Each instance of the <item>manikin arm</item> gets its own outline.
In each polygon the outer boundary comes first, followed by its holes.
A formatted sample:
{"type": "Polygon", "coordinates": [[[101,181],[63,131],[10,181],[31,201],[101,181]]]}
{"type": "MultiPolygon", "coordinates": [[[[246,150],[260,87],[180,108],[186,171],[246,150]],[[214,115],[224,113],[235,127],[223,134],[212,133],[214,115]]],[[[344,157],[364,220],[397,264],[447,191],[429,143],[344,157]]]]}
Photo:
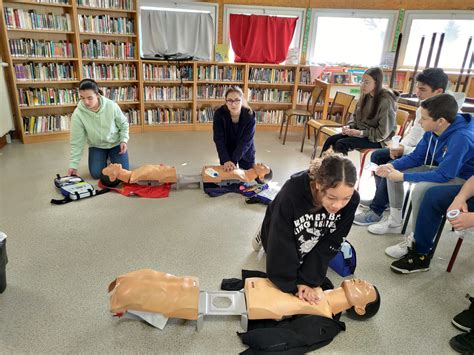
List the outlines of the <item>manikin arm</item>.
{"type": "Polygon", "coordinates": [[[162,183],[177,183],[177,177],[176,168],[172,166],[162,165],[145,165],[131,171],[122,168],[121,164],[111,164],[102,170],[102,174],[110,179],[111,182],[118,180],[128,183],[138,183],[142,181],[156,181],[162,183]]]}
{"type": "Polygon", "coordinates": [[[217,183],[227,181],[237,181],[244,182],[248,183],[253,181],[258,178],[261,181],[265,181],[265,179],[271,179],[271,169],[263,163],[258,163],[253,166],[255,167],[245,170],[238,168],[228,172],[225,171],[223,166],[204,166],[202,172],[202,176],[203,182],[210,183],[217,183]]]}

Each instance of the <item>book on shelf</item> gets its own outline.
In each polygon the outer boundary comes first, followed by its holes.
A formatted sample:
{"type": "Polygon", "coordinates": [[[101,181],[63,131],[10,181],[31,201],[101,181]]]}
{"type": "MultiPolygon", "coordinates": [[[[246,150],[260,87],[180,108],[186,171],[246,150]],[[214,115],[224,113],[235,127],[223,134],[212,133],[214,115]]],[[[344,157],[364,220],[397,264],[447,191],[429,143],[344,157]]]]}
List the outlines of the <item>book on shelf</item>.
{"type": "Polygon", "coordinates": [[[78,17],[79,31],[83,33],[115,34],[127,34],[134,35],[134,20],[130,18],[124,17],[112,17],[108,15],[98,15],[100,16],[79,14],[78,17]]]}
{"type": "Polygon", "coordinates": [[[249,96],[249,101],[254,102],[277,103],[291,103],[291,97],[292,95],[290,91],[287,91],[275,89],[255,89],[253,88],[248,90],[249,96]]]}
{"type": "Polygon", "coordinates": [[[229,46],[226,44],[221,44],[223,43],[219,44],[216,44],[215,47],[215,61],[218,62],[229,62],[229,46]]]}
{"type": "Polygon", "coordinates": [[[88,41],[81,42],[81,53],[83,58],[88,59],[134,59],[135,55],[135,44],[131,42],[114,42],[116,41],[103,42],[99,40],[92,40],[88,41]]]}
{"type": "Polygon", "coordinates": [[[74,67],[74,65],[69,63],[53,63],[36,63],[14,64],[14,70],[17,81],[56,81],[68,81],[77,79],[74,67]]]}
{"type": "Polygon", "coordinates": [[[163,108],[156,108],[154,109],[149,109],[145,111],[145,124],[149,125],[158,124],[175,124],[192,123],[192,109],[183,109],[179,108],[175,109],[163,108]]]}
{"type": "Polygon", "coordinates": [[[126,87],[100,87],[105,97],[117,102],[128,102],[126,101],[136,102],[139,100],[138,95],[138,86],[128,86],[126,87]]]}
{"type": "Polygon", "coordinates": [[[193,69],[192,65],[184,64],[186,65],[160,65],[147,63],[143,63],[143,77],[145,81],[152,80],[163,80],[178,81],[176,80],[193,81],[193,69]]]}
{"type": "Polygon", "coordinates": [[[140,110],[130,109],[122,112],[126,116],[129,123],[129,125],[133,126],[136,125],[140,125],[140,110]]]}
{"type": "Polygon", "coordinates": [[[59,115],[49,115],[29,116],[23,117],[23,126],[25,134],[34,134],[52,132],[65,131],[69,131],[70,127],[70,123],[72,114],[70,112],[69,114],[59,115]]]}
{"type": "Polygon", "coordinates": [[[256,110],[255,112],[255,116],[257,124],[281,124],[282,120],[283,120],[284,112],[283,110],[256,110]]]}
{"type": "Polygon", "coordinates": [[[291,84],[294,83],[294,69],[288,69],[266,68],[261,68],[251,67],[249,71],[249,82],[277,83],[291,84]]]}
{"type": "Polygon", "coordinates": [[[200,123],[212,123],[215,110],[215,108],[211,107],[203,107],[197,110],[197,122],[200,123]]]}
{"type": "Polygon", "coordinates": [[[56,58],[61,57],[65,58],[74,56],[72,43],[68,41],[59,41],[55,42],[50,40],[37,40],[29,38],[23,38],[19,39],[10,39],[9,44],[10,52],[13,57],[28,57],[51,58],[56,58]]]}
{"type": "Polygon", "coordinates": [[[134,2],[133,0],[78,0],[78,4],[79,6],[95,8],[117,9],[124,10],[129,10],[131,11],[135,9],[134,2]]]}
{"type": "Polygon", "coordinates": [[[123,63],[115,64],[99,64],[94,63],[90,64],[86,64],[82,66],[83,78],[91,78],[97,80],[136,80],[137,76],[136,65],[134,64],[123,63]]]}
{"type": "Polygon", "coordinates": [[[222,102],[224,102],[224,96],[227,90],[233,86],[228,85],[212,84],[199,84],[197,87],[197,98],[200,99],[222,99],[222,102]]]}
{"type": "Polygon", "coordinates": [[[311,95],[311,91],[307,91],[299,89],[297,91],[297,104],[300,105],[306,105],[311,95]]]}
{"type": "Polygon", "coordinates": [[[165,87],[155,86],[144,86],[144,93],[145,101],[191,101],[193,96],[193,92],[192,87],[188,86],[165,87]]]}
{"type": "Polygon", "coordinates": [[[4,8],[5,16],[4,15],[7,29],[43,30],[68,31],[72,31],[71,17],[68,13],[60,15],[49,13],[47,14],[39,13],[35,10],[28,10],[6,7],[4,8]]]}
{"type": "Polygon", "coordinates": [[[243,76],[242,67],[236,66],[209,65],[208,65],[198,65],[197,72],[198,80],[221,81],[243,81],[243,76]]]}
{"type": "Polygon", "coordinates": [[[33,106],[51,106],[69,104],[77,104],[78,100],[78,91],[75,89],[42,88],[30,88],[28,89],[18,88],[19,105],[24,107],[33,106]]]}

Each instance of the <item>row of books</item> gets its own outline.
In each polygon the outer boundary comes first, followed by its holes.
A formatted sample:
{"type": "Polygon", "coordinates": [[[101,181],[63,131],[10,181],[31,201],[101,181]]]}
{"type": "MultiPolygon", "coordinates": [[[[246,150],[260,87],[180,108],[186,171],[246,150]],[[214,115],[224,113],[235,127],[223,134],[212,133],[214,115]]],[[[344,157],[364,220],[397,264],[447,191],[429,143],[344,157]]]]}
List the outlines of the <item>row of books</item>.
{"type": "Polygon", "coordinates": [[[70,123],[72,114],[68,113],[69,114],[57,115],[51,115],[31,116],[23,117],[23,126],[25,134],[33,134],[51,132],[65,131],[69,131],[70,127],[70,123]]]}
{"type": "Polygon", "coordinates": [[[60,105],[69,104],[76,104],[78,101],[78,91],[75,89],[42,88],[41,88],[19,88],[18,91],[19,102],[19,106],[25,107],[26,106],[60,105]]]}
{"type": "Polygon", "coordinates": [[[306,70],[301,70],[300,73],[300,78],[299,83],[302,84],[311,84],[311,76],[310,71],[306,70]]]}
{"type": "Polygon", "coordinates": [[[99,64],[93,63],[91,64],[83,65],[82,69],[83,77],[86,78],[91,78],[97,80],[137,80],[137,75],[136,66],[133,64],[122,63],[118,64],[99,64]]]}
{"type": "Polygon", "coordinates": [[[68,41],[56,41],[58,42],[43,40],[37,40],[29,38],[23,38],[21,39],[10,39],[9,42],[10,52],[13,57],[42,57],[47,58],[68,57],[72,57],[74,56],[72,43],[68,41]]]}
{"type": "Polygon", "coordinates": [[[291,96],[292,96],[290,91],[286,91],[275,89],[249,89],[249,101],[266,102],[286,102],[291,103],[291,96]]]}
{"type": "Polygon", "coordinates": [[[243,77],[242,68],[233,66],[222,66],[213,65],[209,66],[199,66],[197,76],[198,74],[198,80],[205,80],[228,81],[242,81],[243,77]]]}
{"type": "Polygon", "coordinates": [[[140,123],[140,110],[130,109],[126,111],[123,111],[123,113],[127,118],[130,125],[139,125],[140,123]]]}
{"type": "Polygon", "coordinates": [[[101,87],[102,93],[103,91],[104,96],[114,101],[121,102],[130,101],[134,101],[134,102],[138,101],[138,87],[134,86],[129,86],[127,87],[101,87]]]}
{"type": "Polygon", "coordinates": [[[144,93],[145,101],[188,101],[192,100],[193,94],[192,87],[188,86],[169,87],[145,86],[144,89],[144,93]]]}
{"type": "Polygon", "coordinates": [[[213,118],[215,110],[213,107],[203,107],[197,111],[197,122],[202,123],[206,123],[213,122],[213,118]]]}
{"type": "Polygon", "coordinates": [[[284,112],[283,110],[260,110],[255,112],[256,123],[267,124],[281,124],[282,120],[283,120],[284,112]]]}
{"type": "Polygon", "coordinates": [[[135,58],[135,44],[130,42],[115,42],[111,41],[107,42],[103,42],[99,40],[93,40],[81,43],[81,52],[83,58],[99,58],[131,59],[135,58]]]}
{"type": "Polygon", "coordinates": [[[120,9],[123,10],[134,10],[134,1],[132,0],[78,0],[78,4],[79,6],[83,6],[95,8],[120,9]]]}
{"type": "Polygon", "coordinates": [[[122,34],[134,34],[134,23],[133,19],[128,18],[124,17],[112,17],[108,15],[101,15],[97,16],[87,15],[78,15],[79,28],[80,32],[97,33],[122,34]]]}
{"type": "Polygon", "coordinates": [[[6,25],[8,29],[48,30],[67,31],[72,31],[72,27],[71,18],[69,14],[56,15],[51,13],[45,14],[39,13],[35,10],[27,10],[4,7],[6,25]]]}
{"type": "Polygon", "coordinates": [[[143,63],[143,74],[144,80],[189,80],[187,81],[193,80],[193,71],[192,66],[188,65],[179,66],[173,65],[158,65],[143,63]]]}
{"type": "Polygon", "coordinates": [[[155,124],[178,123],[192,123],[192,109],[178,109],[158,108],[156,109],[150,109],[145,111],[145,116],[144,120],[145,124],[151,125],[155,124]]]}
{"type": "Polygon", "coordinates": [[[308,102],[309,98],[311,95],[311,91],[306,91],[299,89],[297,91],[297,104],[305,104],[308,102]]]}
{"type": "Polygon", "coordinates": [[[293,69],[287,69],[265,68],[255,68],[251,67],[249,73],[249,81],[271,83],[294,83],[294,77],[295,73],[293,69]]]}
{"type": "Polygon", "coordinates": [[[217,85],[208,84],[204,85],[198,85],[197,88],[197,95],[198,99],[217,99],[221,98],[224,99],[225,92],[232,86],[228,85],[217,85]]]}
{"type": "Polygon", "coordinates": [[[32,81],[36,80],[40,81],[55,80],[76,80],[76,74],[74,69],[74,65],[69,63],[27,63],[23,64],[15,64],[14,67],[16,79],[20,81],[32,81]]]}
{"type": "Polygon", "coordinates": [[[55,4],[62,4],[67,5],[69,4],[68,0],[34,0],[34,2],[39,3],[45,3],[50,4],[48,3],[55,4]]]}

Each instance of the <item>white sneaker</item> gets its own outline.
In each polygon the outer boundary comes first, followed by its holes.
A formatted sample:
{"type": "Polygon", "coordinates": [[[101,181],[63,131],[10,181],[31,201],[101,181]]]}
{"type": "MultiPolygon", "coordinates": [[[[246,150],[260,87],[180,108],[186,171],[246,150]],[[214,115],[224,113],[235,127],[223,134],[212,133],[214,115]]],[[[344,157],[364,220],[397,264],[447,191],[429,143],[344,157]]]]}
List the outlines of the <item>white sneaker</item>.
{"type": "Polygon", "coordinates": [[[400,259],[406,255],[408,254],[408,248],[412,247],[414,240],[413,233],[409,233],[409,234],[405,236],[401,242],[395,245],[386,248],[385,251],[386,255],[396,259],[400,259]]]}
{"type": "Polygon", "coordinates": [[[258,252],[262,247],[261,232],[261,226],[259,226],[259,228],[255,236],[252,240],[252,246],[254,250],[254,251],[258,252]]]}
{"type": "Polygon", "coordinates": [[[388,218],[384,218],[381,222],[374,224],[368,226],[368,231],[371,233],[381,235],[389,233],[400,234],[402,230],[403,226],[403,223],[398,223],[394,221],[391,215],[389,215],[388,218]]]}

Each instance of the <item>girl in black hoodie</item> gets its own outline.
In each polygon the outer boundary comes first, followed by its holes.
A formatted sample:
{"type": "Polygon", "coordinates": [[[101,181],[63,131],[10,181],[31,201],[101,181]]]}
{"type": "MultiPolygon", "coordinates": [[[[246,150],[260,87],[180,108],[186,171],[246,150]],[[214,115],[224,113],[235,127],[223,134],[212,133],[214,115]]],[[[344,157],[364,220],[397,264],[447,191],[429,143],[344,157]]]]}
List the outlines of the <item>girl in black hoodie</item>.
{"type": "Polygon", "coordinates": [[[318,300],[313,288],[321,285],[326,275],[329,262],[336,254],[350,230],[359,201],[359,195],[354,189],[357,178],[356,168],[349,159],[340,155],[330,155],[324,158],[312,160],[309,170],[294,174],[284,185],[274,200],[267,208],[260,232],[253,241],[254,250],[258,251],[262,245],[267,254],[266,264],[268,277],[282,291],[296,294],[299,298],[312,303],[318,300]]]}

